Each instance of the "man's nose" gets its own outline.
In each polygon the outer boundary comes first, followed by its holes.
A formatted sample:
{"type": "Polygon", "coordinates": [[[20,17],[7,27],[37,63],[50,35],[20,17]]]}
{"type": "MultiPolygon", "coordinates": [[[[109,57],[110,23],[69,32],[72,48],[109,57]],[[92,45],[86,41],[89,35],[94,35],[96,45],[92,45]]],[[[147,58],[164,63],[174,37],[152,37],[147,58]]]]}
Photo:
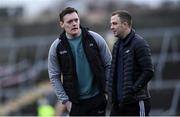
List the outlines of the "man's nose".
{"type": "Polygon", "coordinates": [[[72,24],[75,25],[78,23],[75,21],[73,21],[72,24]]]}
{"type": "Polygon", "coordinates": [[[112,31],[114,29],[113,25],[111,25],[110,28],[112,31]]]}

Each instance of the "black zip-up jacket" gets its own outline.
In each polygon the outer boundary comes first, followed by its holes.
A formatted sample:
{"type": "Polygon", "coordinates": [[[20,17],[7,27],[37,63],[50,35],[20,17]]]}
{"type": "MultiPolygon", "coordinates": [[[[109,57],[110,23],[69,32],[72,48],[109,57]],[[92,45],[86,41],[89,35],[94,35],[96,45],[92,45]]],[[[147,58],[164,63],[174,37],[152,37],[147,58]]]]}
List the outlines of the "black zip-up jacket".
{"type": "MultiPolygon", "coordinates": [[[[76,71],[75,62],[73,58],[72,52],[66,36],[64,31],[60,36],[60,42],[58,46],[57,47],[57,51],[56,49],[58,59],[63,76],[63,85],[64,89],[69,97],[70,101],[74,103],[79,103],[79,94],[78,89],[77,76],[76,71]]],[[[91,36],[86,28],[81,27],[82,31],[82,43],[87,59],[89,63],[94,76],[94,82],[96,82],[100,91],[100,93],[104,93],[105,89],[105,70],[103,66],[103,63],[101,58],[99,49],[97,44],[93,37],[91,36]]]]}
{"type": "MultiPolygon", "coordinates": [[[[136,34],[134,30],[131,30],[130,34],[126,37],[124,41],[123,56],[123,81],[123,91],[122,95],[123,95],[122,103],[130,103],[139,100],[147,99],[151,97],[147,88],[148,83],[151,79],[153,77],[154,71],[152,62],[151,58],[151,54],[149,46],[143,38],[136,34]]],[[[115,43],[113,47],[112,62],[110,77],[108,86],[109,88],[109,95],[112,100],[112,102],[117,102],[117,89],[116,91],[117,84],[116,69],[115,71],[117,61],[118,46],[119,41],[115,42],[115,43]]]]}

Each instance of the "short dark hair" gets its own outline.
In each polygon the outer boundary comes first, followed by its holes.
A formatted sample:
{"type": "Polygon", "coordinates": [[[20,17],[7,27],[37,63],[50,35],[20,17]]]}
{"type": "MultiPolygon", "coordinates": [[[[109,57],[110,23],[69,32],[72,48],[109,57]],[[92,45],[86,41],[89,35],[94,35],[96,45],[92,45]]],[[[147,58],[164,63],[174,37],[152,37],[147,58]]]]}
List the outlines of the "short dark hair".
{"type": "Polygon", "coordinates": [[[118,16],[122,21],[123,22],[127,22],[130,28],[132,25],[132,18],[130,14],[129,15],[128,11],[122,10],[116,10],[118,11],[114,11],[111,16],[118,15],[118,16]]]}
{"type": "Polygon", "coordinates": [[[67,14],[69,14],[75,12],[78,14],[78,12],[75,8],[69,7],[66,8],[60,12],[59,17],[60,21],[63,21],[63,17],[67,14]]]}

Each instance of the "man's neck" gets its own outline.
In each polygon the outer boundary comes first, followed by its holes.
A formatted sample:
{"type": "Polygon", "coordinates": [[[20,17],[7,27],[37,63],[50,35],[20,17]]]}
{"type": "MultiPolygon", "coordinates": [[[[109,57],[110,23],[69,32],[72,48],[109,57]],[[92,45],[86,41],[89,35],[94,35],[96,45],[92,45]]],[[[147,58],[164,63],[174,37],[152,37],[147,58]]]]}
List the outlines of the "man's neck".
{"type": "Polygon", "coordinates": [[[81,34],[82,30],[80,29],[79,33],[76,35],[71,35],[67,33],[66,32],[66,37],[69,39],[74,39],[72,38],[79,37],[81,34]]]}
{"type": "Polygon", "coordinates": [[[129,27],[125,32],[123,38],[123,39],[127,37],[127,36],[131,31],[131,29],[129,27]]]}

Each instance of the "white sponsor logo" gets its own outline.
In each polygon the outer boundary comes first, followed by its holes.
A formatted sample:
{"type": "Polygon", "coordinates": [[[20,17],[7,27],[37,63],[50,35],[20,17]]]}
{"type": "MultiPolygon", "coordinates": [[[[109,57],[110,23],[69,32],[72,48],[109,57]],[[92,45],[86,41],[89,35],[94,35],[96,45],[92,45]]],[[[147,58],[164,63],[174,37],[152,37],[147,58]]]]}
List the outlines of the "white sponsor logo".
{"type": "Polygon", "coordinates": [[[89,46],[94,46],[94,44],[92,43],[90,43],[89,46]]]}
{"type": "Polygon", "coordinates": [[[62,55],[62,54],[66,54],[68,52],[66,50],[58,52],[62,55]]]}
{"type": "Polygon", "coordinates": [[[126,50],[125,53],[129,53],[130,51],[131,50],[126,50]]]}

